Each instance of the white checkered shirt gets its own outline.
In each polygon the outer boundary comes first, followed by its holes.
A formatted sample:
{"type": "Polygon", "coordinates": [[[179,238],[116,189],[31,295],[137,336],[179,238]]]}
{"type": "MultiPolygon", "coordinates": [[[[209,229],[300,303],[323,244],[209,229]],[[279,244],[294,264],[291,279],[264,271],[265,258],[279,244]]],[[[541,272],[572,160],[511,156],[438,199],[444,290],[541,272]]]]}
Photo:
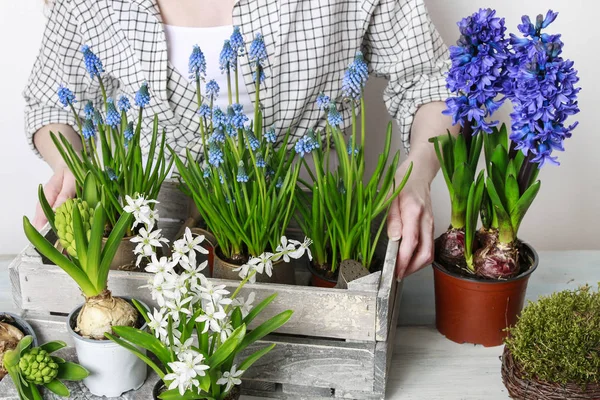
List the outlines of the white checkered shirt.
{"type": "MultiPolygon", "coordinates": [[[[264,126],[275,125],[280,133],[290,127],[294,137],[301,137],[308,128],[318,128],[324,125],[324,117],[315,104],[316,96],[322,92],[340,100],[342,75],[358,49],[362,49],[372,74],[385,77],[390,81],[383,95],[389,112],[398,122],[404,146],[409,149],[410,129],[415,112],[420,105],[445,99],[449,96],[444,77],[448,64],[447,49],[429,17],[423,0],[237,0],[233,13],[233,24],[240,26],[244,38],[251,38],[255,32],[263,33],[269,57],[265,70],[266,80],[261,91],[261,102],[264,109],[264,126]]],[[[151,105],[146,110],[143,125],[145,136],[141,143],[148,147],[153,115],[157,112],[161,127],[166,130],[168,143],[177,150],[194,146],[199,140],[195,88],[168,63],[166,41],[159,11],[154,0],[54,0],[40,50],[24,94],[26,100],[25,121],[27,138],[33,149],[32,135],[41,127],[53,123],[76,124],[70,112],[62,107],[56,94],[59,84],[66,84],[77,97],[76,108],[81,114],[87,99],[99,104],[101,96],[98,80],[92,80],[86,72],[80,47],[87,43],[103,62],[105,70],[103,78],[108,94],[116,97],[126,93],[131,99],[144,81],[148,82],[152,97],[151,105]]],[[[240,57],[241,69],[250,97],[254,100],[252,72],[246,57],[240,57]]],[[[349,109],[343,109],[347,121],[349,109]]]]}

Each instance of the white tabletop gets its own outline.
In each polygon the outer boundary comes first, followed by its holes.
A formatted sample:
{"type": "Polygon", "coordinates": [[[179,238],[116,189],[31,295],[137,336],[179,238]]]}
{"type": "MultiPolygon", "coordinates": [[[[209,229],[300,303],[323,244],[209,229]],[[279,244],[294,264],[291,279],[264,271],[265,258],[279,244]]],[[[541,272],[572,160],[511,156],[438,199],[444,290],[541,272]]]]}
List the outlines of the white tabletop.
{"type": "MultiPolygon", "coordinates": [[[[396,342],[386,394],[388,399],[448,400],[477,399],[496,400],[509,398],[501,380],[499,356],[502,352],[502,347],[486,348],[479,346],[456,344],[446,339],[435,330],[434,323],[435,318],[432,273],[432,268],[426,268],[405,280],[401,305],[399,327],[396,337],[396,342]]],[[[540,265],[530,279],[527,295],[527,299],[534,300],[540,296],[564,289],[573,289],[585,283],[596,285],[600,280],[600,251],[540,251],[540,265]]],[[[12,256],[0,256],[0,311],[15,311],[12,303],[7,268],[12,256]]],[[[244,395],[243,399],[253,399],[244,395]]]]}

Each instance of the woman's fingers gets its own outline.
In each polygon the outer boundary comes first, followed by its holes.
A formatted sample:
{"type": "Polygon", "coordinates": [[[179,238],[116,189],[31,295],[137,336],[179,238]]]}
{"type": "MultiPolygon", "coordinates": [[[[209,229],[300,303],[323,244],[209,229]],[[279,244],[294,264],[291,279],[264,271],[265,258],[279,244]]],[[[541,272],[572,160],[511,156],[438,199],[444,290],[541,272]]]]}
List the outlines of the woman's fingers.
{"type": "Polygon", "coordinates": [[[75,185],[75,181],[74,177],[69,170],[64,170],[63,175],[62,184],[60,192],[53,204],[51,204],[54,209],[58,207],[62,204],[67,200],[74,197],[76,190],[75,185]]]}
{"type": "MultiPolygon", "coordinates": [[[[75,181],[74,177],[68,169],[63,169],[54,173],[48,182],[44,187],[44,193],[49,204],[54,209],[62,204],[68,199],[74,197],[75,193],[75,181]]],[[[42,229],[47,222],[47,220],[39,202],[37,202],[33,225],[37,230],[42,229]]]]}
{"type": "Polygon", "coordinates": [[[397,198],[392,201],[388,215],[387,222],[387,231],[389,240],[396,241],[400,240],[402,233],[402,220],[400,212],[400,208],[398,198],[397,198]]]}
{"type": "Polygon", "coordinates": [[[434,255],[434,244],[433,237],[434,229],[433,218],[431,214],[426,213],[421,217],[420,225],[419,244],[410,263],[406,269],[403,278],[419,270],[432,262],[434,255]]]}
{"type": "Polygon", "coordinates": [[[396,276],[398,280],[403,277],[407,268],[410,264],[419,241],[420,231],[420,220],[422,212],[420,208],[406,206],[401,210],[402,226],[402,239],[400,243],[396,269],[396,276]]]}

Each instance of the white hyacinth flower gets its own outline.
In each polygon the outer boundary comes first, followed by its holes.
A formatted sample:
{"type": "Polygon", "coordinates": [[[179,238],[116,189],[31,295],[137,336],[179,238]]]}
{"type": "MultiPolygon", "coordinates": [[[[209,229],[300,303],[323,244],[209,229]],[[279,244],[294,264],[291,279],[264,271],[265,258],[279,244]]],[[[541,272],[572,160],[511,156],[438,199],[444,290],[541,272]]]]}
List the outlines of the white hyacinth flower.
{"type": "Polygon", "coordinates": [[[203,308],[205,313],[196,318],[195,322],[206,322],[204,329],[202,333],[206,333],[210,327],[211,330],[215,332],[220,332],[220,321],[224,320],[227,316],[223,309],[220,305],[216,307],[211,303],[209,303],[203,308]]]}
{"type": "Polygon", "coordinates": [[[179,361],[168,363],[168,365],[173,372],[167,375],[162,379],[165,381],[172,381],[168,388],[170,390],[178,388],[180,395],[183,396],[186,391],[194,386],[198,386],[199,382],[195,378],[199,376],[204,376],[206,371],[210,367],[202,363],[204,358],[202,354],[194,352],[187,352],[182,355],[182,359],[179,361]]]}
{"type": "Polygon", "coordinates": [[[252,266],[256,271],[256,272],[262,274],[264,271],[270,278],[272,275],[272,271],[273,267],[272,263],[273,253],[266,252],[257,257],[252,257],[247,263],[252,266]]]}
{"type": "Polygon", "coordinates": [[[255,299],[255,292],[251,292],[246,300],[241,296],[239,296],[233,301],[232,305],[239,308],[242,314],[242,317],[245,318],[253,308],[253,303],[255,299]]]}
{"type": "Polygon", "coordinates": [[[150,320],[148,323],[148,327],[152,330],[157,338],[162,338],[167,336],[168,332],[167,333],[168,320],[165,314],[163,309],[159,310],[155,308],[152,313],[148,313],[148,317],[150,320]]]}
{"type": "Polygon", "coordinates": [[[187,226],[186,228],[183,239],[185,242],[188,252],[197,251],[202,254],[207,254],[210,252],[202,246],[199,245],[204,241],[205,237],[204,235],[197,235],[195,238],[191,231],[187,226]]]}
{"type": "Polygon", "coordinates": [[[233,365],[231,370],[224,372],[221,378],[216,381],[217,385],[226,385],[225,392],[229,392],[235,385],[240,385],[242,382],[240,378],[245,371],[243,370],[237,370],[237,366],[233,365]]]}

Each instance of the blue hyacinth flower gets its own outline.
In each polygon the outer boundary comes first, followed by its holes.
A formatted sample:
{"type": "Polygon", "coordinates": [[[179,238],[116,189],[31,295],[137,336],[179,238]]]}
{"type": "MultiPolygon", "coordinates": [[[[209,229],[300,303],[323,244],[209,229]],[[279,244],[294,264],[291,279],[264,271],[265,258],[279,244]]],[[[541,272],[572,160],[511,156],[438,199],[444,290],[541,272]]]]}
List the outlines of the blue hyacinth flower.
{"type": "Polygon", "coordinates": [[[266,60],[268,56],[265,43],[264,44],[264,39],[261,33],[256,33],[254,39],[251,44],[249,49],[248,56],[250,61],[255,62],[261,63],[266,60]]]}
{"type": "Polygon", "coordinates": [[[134,134],[134,126],[133,122],[128,122],[128,123],[123,133],[126,142],[128,142],[133,138],[134,134]]]}
{"type": "Polygon", "coordinates": [[[271,126],[266,130],[265,135],[264,137],[267,143],[271,143],[275,144],[277,140],[277,138],[276,131],[274,126],[271,126]]]}
{"type": "Polygon", "coordinates": [[[260,142],[259,141],[253,133],[253,132],[248,129],[246,132],[247,138],[248,138],[247,147],[249,147],[252,151],[256,151],[260,146],[260,142]]]}
{"type": "Polygon", "coordinates": [[[92,102],[90,101],[88,101],[84,107],[84,112],[85,118],[93,118],[94,114],[94,107],[92,102]]]}
{"type": "Polygon", "coordinates": [[[88,73],[92,79],[95,77],[100,77],[100,74],[104,72],[103,66],[101,60],[93,53],[88,45],[84,45],[81,47],[81,51],[83,54],[85,67],[88,73]]]}
{"type": "Polygon", "coordinates": [[[57,92],[57,93],[59,100],[64,107],[68,107],[75,103],[76,101],[75,96],[70,89],[63,85],[59,85],[57,92]]]}
{"type": "Polygon", "coordinates": [[[236,178],[237,182],[244,183],[248,182],[249,178],[248,174],[246,172],[243,161],[238,162],[238,171],[237,176],[236,178]]]}
{"type": "Polygon", "coordinates": [[[93,121],[94,124],[97,128],[99,125],[103,125],[104,123],[102,115],[98,109],[94,110],[93,121]]]}
{"type": "Polygon", "coordinates": [[[224,132],[220,129],[215,129],[213,133],[209,139],[209,143],[215,142],[214,143],[220,144],[224,143],[226,138],[224,132]]]}
{"type": "Polygon", "coordinates": [[[83,124],[82,129],[82,133],[85,139],[88,140],[91,138],[95,137],[96,133],[96,128],[91,118],[86,118],[83,124]]]}
{"type": "Polygon", "coordinates": [[[219,64],[221,71],[226,73],[230,71],[230,70],[235,71],[237,67],[237,56],[238,52],[233,49],[231,45],[229,40],[225,40],[224,44],[219,57],[219,64]]]}
{"type": "Polygon", "coordinates": [[[259,150],[255,155],[256,159],[256,166],[260,168],[264,168],[266,165],[266,163],[262,154],[259,150]]]}
{"type": "MultiPolygon", "coordinates": [[[[352,147],[352,143],[351,138],[348,139],[347,148],[347,154],[351,156],[353,152],[352,147]]],[[[358,155],[359,151],[359,149],[358,148],[354,148],[354,155],[358,155]]]]}
{"type": "Polygon", "coordinates": [[[328,123],[333,127],[341,127],[343,121],[343,117],[337,109],[334,103],[331,103],[329,108],[328,117],[328,123]]]}
{"type": "Polygon", "coordinates": [[[245,123],[249,121],[248,117],[246,115],[243,111],[243,106],[239,104],[234,104],[228,107],[227,113],[227,117],[228,123],[232,128],[237,129],[244,129],[245,123]]]}
{"type": "Polygon", "coordinates": [[[212,113],[211,109],[208,105],[204,104],[202,104],[199,109],[198,112],[199,116],[205,118],[210,118],[212,113]]]}
{"type": "Polygon", "coordinates": [[[107,100],[106,123],[113,128],[117,128],[120,124],[121,122],[121,115],[117,110],[115,106],[114,101],[112,98],[108,98],[107,100]]]}
{"type": "Polygon", "coordinates": [[[210,80],[206,85],[206,95],[209,99],[209,100],[213,101],[218,97],[220,89],[219,86],[215,80],[210,80]]]}
{"type": "Polygon", "coordinates": [[[230,44],[233,50],[237,52],[238,54],[242,54],[244,50],[245,46],[245,42],[241,33],[240,30],[239,26],[234,26],[233,28],[233,32],[230,38],[230,44]]]}
{"type": "Polygon", "coordinates": [[[204,162],[203,165],[202,169],[203,173],[203,177],[206,179],[210,177],[211,170],[210,169],[210,168],[206,162],[204,162]]]}
{"type": "Polygon", "coordinates": [[[362,52],[358,51],[356,54],[355,58],[345,72],[342,83],[342,92],[345,97],[358,101],[361,97],[368,78],[368,67],[364,59],[362,52]]]}
{"type": "Polygon", "coordinates": [[[219,167],[224,161],[224,155],[222,149],[214,142],[209,145],[208,160],[209,164],[215,167],[219,167]]]}
{"type": "Polygon", "coordinates": [[[116,181],[118,177],[117,176],[115,172],[112,168],[108,167],[107,167],[105,171],[106,171],[107,175],[111,181],[116,181]]]}
{"type": "Polygon", "coordinates": [[[275,186],[277,187],[275,188],[281,188],[283,185],[283,180],[281,176],[279,177],[278,177],[277,181],[275,186]]]}
{"type": "Polygon", "coordinates": [[[150,101],[150,97],[149,90],[147,82],[144,82],[138,91],[135,96],[135,102],[138,107],[143,108],[148,106],[150,101]]]}
{"type": "Polygon", "coordinates": [[[129,99],[124,95],[122,95],[119,99],[117,103],[117,107],[120,112],[128,112],[131,107],[131,105],[129,99]]]}
{"type": "Polygon", "coordinates": [[[318,108],[322,111],[326,111],[329,107],[331,101],[330,97],[321,92],[317,97],[316,102],[318,108]]]}
{"type": "Polygon", "coordinates": [[[193,50],[189,58],[189,78],[196,80],[200,79],[202,77],[206,76],[206,61],[205,57],[203,53],[198,45],[194,45],[193,50]]]}

